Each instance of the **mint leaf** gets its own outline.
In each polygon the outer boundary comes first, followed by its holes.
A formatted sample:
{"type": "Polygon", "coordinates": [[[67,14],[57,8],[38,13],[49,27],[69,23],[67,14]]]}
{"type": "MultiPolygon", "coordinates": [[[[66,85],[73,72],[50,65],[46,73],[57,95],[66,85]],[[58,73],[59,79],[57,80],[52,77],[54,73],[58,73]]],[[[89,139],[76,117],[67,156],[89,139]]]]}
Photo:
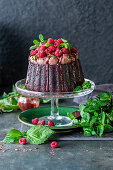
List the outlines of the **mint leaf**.
{"type": "Polygon", "coordinates": [[[36,40],[33,40],[33,43],[38,46],[39,46],[40,42],[36,40]]]}
{"type": "Polygon", "coordinates": [[[25,89],[25,85],[20,85],[19,88],[24,89],[25,89]]]}
{"type": "Polygon", "coordinates": [[[68,41],[64,39],[62,38],[61,38],[63,42],[67,42],[68,41]]]}
{"type": "Polygon", "coordinates": [[[36,60],[36,56],[34,55],[32,56],[34,60],[36,60]]]}
{"type": "Polygon", "coordinates": [[[104,132],[112,132],[113,131],[113,127],[111,125],[107,124],[105,124],[104,127],[104,132]]]}
{"type": "Polygon", "coordinates": [[[11,142],[18,143],[19,142],[19,138],[20,139],[24,136],[22,134],[19,130],[15,129],[13,129],[9,131],[6,136],[2,142],[7,143],[13,143],[11,142]]]}
{"type": "Polygon", "coordinates": [[[26,136],[27,135],[27,131],[22,131],[24,132],[21,132],[23,136],[26,136]]]}
{"type": "Polygon", "coordinates": [[[77,86],[73,91],[75,93],[77,93],[83,91],[82,87],[81,86],[77,86]]]}
{"type": "Polygon", "coordinates": [[[65,49],[65,43],[62,43],[58,46],[62,48],[63,46],[65,49]]]}
{"type": "Polygon", "coordinates": [[[52,45],[53,44],[47,43],[42,46],[44,46],[48,47],[52,45]]]}
{"type": "Polygon", "coordinates": [[[71,113],[67,113],[67,116],[72,120],[76,119],[74,115],[71,113]]]}
{"type": "Polygon", "coordinates": [[[56,133],[50,129],[49,128],[42,125],[37,125],[35,126],[34,126],[27,131],[27,137],[28,141],[32,144],[41,144],[45,142],[53,133],[56,133]]]}
{"type": "Polygon", "coordinates": [[[3,99],[8,97],[7,93],[4,92],[2,96],[3,99]]]}
{"type": "Polygon", "coordinates": [[[101,137],[104,132],[104,125],[101,125],[101,124],[97,126],[97,132],[98,136],[100,136],[101,137]]]}
{"type": "Polygon", "coordinates": [[[91,85],[90,81],[85,81],[82,85],[83,88],[86,89],[91,89],[91,85]]]}
{"type": "Polygon", "coordinates": [[[35,46],[31,46],[29,49],[29,50],[33,50],[37,48],[37,46],[33,45],[35,46]]]}
{"type": "Polygon", "coordinates": [[[41,42],[44,42],[44,38],[42,34],[39,34],[39,38],[41,42]]]}

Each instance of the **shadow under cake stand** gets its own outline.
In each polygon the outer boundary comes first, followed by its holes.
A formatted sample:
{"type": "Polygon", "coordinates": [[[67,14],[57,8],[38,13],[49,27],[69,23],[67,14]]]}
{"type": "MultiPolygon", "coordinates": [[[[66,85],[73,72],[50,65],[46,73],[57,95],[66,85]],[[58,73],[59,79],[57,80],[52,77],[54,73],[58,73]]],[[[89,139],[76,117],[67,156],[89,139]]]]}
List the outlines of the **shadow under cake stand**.
{"type": "MultiPolygon", "coordinates": [[[[25,79],[23,79],[18,81],[17,81],[15,85],[18,92],[19,93],[27,97],[44,98],[50,98],[51,100],[51,109],[47,116],[43,116],[38,119],[43,120],[45,120],[45,125],[47,125],[49,120],[52,120],[54,123],[56,128],[57,127],[63,127],[72,126],[72,121],[69,117],[60,115],[59,111],[60,109],[58,108],[60,108],[58,103],[59,99],[70,98],[74,98],[84,96],[89,94],[94,90],[95,84],[94,82],[88,79],[85,79],[85,81],[89,81],[91,84],[91,89],[85,89],[80,92],[76,93],[70,92],[59,92],[61,93],[56,92],[52,93],[48,92],[39,92],[27,90],[26,88],[24,89],[20,87],[25,86],[25,79]]],[[[39,108],[43,110],[43,107],[39,108]]],[[[37,116],[38,118],[38,113],[37,116]]],[[[24,121],[23,122],[24,124],[24,121]]]]}

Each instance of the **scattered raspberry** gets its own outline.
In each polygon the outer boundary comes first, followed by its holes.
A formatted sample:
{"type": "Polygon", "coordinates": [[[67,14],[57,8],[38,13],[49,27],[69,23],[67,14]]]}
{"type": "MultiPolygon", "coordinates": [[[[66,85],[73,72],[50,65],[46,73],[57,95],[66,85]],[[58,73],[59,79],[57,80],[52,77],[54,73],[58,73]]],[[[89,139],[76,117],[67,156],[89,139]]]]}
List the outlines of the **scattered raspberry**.
{"type": "Polygon", "coordinates": [[[62,39],[58,39],[57,41],[61,44],[62,43],[63,43],[62,39]]]}
{"type": "Polygon", "coordinates": [[[35,124],[37,124],[39,120],[38,118],[34,118],[36,119],[32,119],[32,123],[35,124]]]}
{"type": "Polygon", "coordinates": [[[54,126],[54,122],[52,121],[48,121],[48,126],[54,126]]]}
{"type": "Polygon", "coordinates": [[[30,54],[33,55],[37,54],[36,53],[36,51],[35,50],[31,50],[30,54]]]}
{"type": "Polygon", "coordinates": [[[45,121],[43,120],[39,120],[37,124],[38,125],[45,125],[45,121]]]}
{"type": "Polygon", "coordinates": [[[75,48],[71,48],[71,52],[74,53],[78,53],[76,49],[75,48]]]}
{"type": "Polygon", "coordinates": [[[49,38],[48,41],[48,43],[53,44],[54,44],[54,40],[51,38],[49,38]]]}
{"type": "Polygon", "coordinates": [[[59,144],[55,141],[54,140],[51,144],[52,149],[53,148],[56,148],[58,145],[59,144]]]}
{"type": "Polygon", "coordinates": [[[55,52],[55,56],[60,57],[62,55],[62,51],[60,50],[61,51],[57,50],[55,52]]]}
{"type": "Polygon", "coordinates": [[[51,49],[51,51],[55,51],[56,49],[57,48],[53,45],[52,45],[48,47],[50,48],[48,49],[51,49]]]}
{"type": "Polygon", "coordinates": [[[24,138],[21,138],[19,141],[20,144],[25,145],[27,142],[28,141],[24,138]]]}
{"type": "Polygon", "coordinates": [[[68,54],[69,52],[66,48],[62,48],[63,55],[64,54],[68,54]]]}

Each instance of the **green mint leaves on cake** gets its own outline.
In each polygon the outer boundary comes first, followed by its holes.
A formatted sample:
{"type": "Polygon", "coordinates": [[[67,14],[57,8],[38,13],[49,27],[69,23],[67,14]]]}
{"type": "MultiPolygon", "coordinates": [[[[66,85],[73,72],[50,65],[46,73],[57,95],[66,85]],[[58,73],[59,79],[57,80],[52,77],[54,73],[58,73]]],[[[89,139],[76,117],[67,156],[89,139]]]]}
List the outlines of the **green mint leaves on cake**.
{"type": "Polygon", "coordinates": [[[47,127],[43,125],[36,125],[32,127],[27,131],[21,132],[19,130],[15,129],[10,130],[7,134],[5,138],[4,138],[2,142],[7,143],[19,143],[19,139],[24,138],[22,137],[26,137],[28,142],[32,144],[41,144],[45,142],[51,135],[55,133],[54,131],[47,127]]]}
{"type": "Polygon", "coordinates": [[[44,40],[44,36],[41,34],[39,34],[39,40],[41,41],[35,40],[33,41],[34,45],[30,47],[31,52],[30,53],[31,56],[33,56],[33,59],[36,60],[38,58],[43,58],[48,56],[48,54],[51,54],[51,58],[53,56],[59,57],[58,58],[62,56],[64,54],[70,54],[75,53],[75,55],[78,53],[76,49],[71,47],[73,46],[69,43],[68,42],[68,41],[62,38],[55,40],[57,39],[48,38],[48,40],[44,40]]]}

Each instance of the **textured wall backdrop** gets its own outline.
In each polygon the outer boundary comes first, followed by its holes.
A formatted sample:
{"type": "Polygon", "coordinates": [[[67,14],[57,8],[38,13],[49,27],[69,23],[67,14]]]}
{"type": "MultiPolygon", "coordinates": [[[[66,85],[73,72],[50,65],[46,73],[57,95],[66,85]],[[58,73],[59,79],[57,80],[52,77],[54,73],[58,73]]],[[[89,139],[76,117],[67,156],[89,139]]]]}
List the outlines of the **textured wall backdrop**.
{"type": "Polygon", "coordinates": [[[29,48],[32,44],[33,39],[38,38],[38,34],[41,33],[44,35],[45,39],[49,37],[57,38],[61,37],[66,39],[75,46],[78,50],[85,77],[93,80],[96,84],[109,83],[113,83],[113,0],[0,0],[0,87],[4,86],[10,86],[18,80],[26,76],[27,67],[28,63],[27,63],[29,52],[29,48]]]}

